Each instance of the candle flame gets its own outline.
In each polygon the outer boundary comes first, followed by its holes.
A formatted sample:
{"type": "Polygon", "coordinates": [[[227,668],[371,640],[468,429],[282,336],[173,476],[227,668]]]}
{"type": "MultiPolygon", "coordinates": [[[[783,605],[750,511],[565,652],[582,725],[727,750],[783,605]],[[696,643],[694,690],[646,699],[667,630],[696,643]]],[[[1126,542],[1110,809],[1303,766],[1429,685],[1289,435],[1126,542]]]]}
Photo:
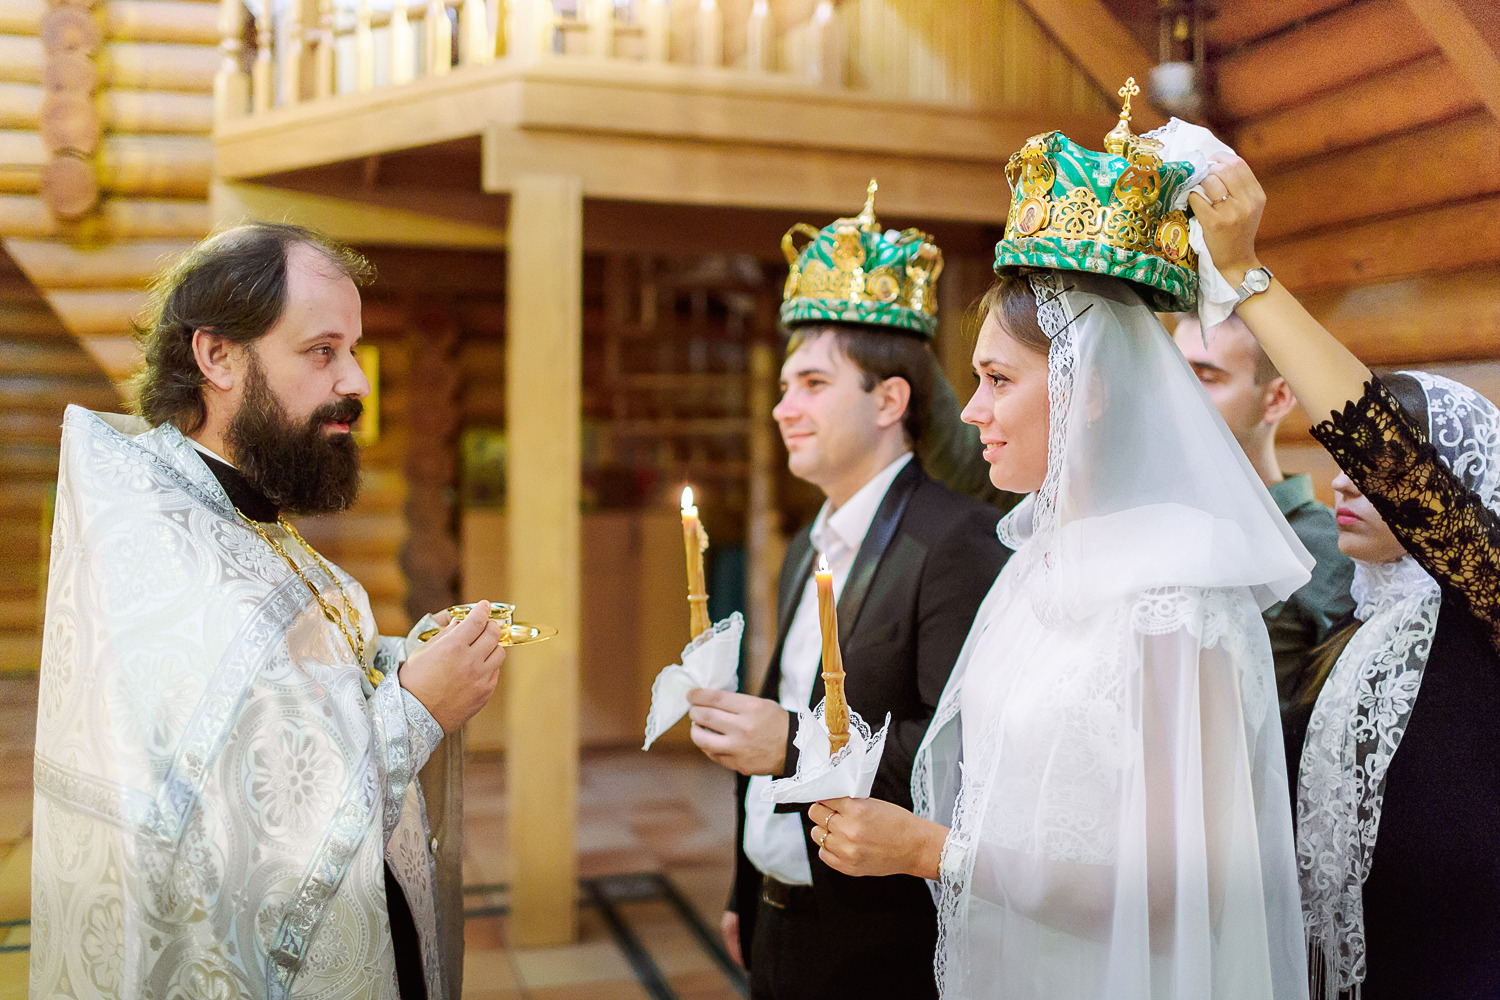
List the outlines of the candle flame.
{"type": "Polygon", "coordinates": [[[819,573],[825,574],[830,572],[828,563],[824,554],[820,553],[816,565],[816,572],[819,573]]]}
{"type": "Polygon", "coordinates": [[[691,485],[684,487],[681,496],[681,509],[685,512],[694,506],[694,494],[691,485]]]}

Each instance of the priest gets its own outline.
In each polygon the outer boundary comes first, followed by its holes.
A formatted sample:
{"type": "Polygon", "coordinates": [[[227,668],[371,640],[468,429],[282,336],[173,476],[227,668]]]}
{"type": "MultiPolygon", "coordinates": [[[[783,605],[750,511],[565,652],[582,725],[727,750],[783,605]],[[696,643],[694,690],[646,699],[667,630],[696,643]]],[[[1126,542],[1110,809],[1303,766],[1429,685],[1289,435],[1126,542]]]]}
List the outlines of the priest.
{"type": "Polygon", "coordinates": [[[359,583],[312,549],[285,517],[347,509],[358,487],[359,455],[351,433],[370,387],[352,352],[362,333],[359,285],[371,279],[370,265],[348,250],[295,225],[249,224],[217,234],[191,250],[155,286],[150,320],[140,332],[146,362],[134,385],[137,415],[129,417],[68,408],[64,422],[41,667],[36,750],[30,996],[191,996],[444,998],[459,996],[462,937],[457,730],[490,698],[506,651],[484,608],[425,643],[376,635],[368,598],[359,583]]]}

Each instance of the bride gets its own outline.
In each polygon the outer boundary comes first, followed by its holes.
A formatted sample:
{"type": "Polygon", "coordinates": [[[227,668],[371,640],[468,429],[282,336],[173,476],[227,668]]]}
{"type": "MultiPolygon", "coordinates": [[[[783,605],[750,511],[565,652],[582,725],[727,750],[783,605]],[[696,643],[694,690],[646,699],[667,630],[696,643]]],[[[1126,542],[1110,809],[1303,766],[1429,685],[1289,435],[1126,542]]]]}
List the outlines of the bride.
{"type": "Polygon", "coordinates": [[[913,775],[915,814],[883,801],[842,799],[812,805],[813,836],[824,862],[850,875],[915,874],[931,880],[939,906],[938,982],[946,998],[1163,998],[1215,1000],[1307,997],[1307,981],[1288,793],[1271,656],[1260,610],[1303,585],[1310,562],[1135,284],[1076,270],[1009,268],[989,292],[972,362],[980,383],[963,416],[979,429],[994,486],[1030,495],[1000,523],[1001,539],[1016,550],[977,615],[920,752],[913,775]]]}

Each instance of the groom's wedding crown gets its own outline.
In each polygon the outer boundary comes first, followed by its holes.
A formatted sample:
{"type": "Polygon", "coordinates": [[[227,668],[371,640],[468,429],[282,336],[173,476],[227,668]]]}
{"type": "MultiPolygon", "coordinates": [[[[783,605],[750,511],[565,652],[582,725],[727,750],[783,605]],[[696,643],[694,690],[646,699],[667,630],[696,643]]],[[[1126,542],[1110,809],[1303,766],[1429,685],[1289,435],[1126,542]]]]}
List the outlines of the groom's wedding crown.
{"type": "Polygon", "coordinates": [[[882,231],[873,209],[877,183],[871,180],[863,210],[855,217],[839,219],[821,230],[800,222],[785,233],[781,245],[790,268],[780,311],[781,322],[789,328],[815,322],[847,322],[867,324],[930,340],[937,327],[936,282],[944,264],[941,252],[929,235],[916,229],[882,231]],[[798,234],[809,239],[800,249],[795,245],[798,234]]]}
{"type": "Polygon", "coordinates": [[[1140,285],[1150,304],[1159,310],[1182,311],[1193,308],[1197,290],[1197,255],[1189,246],[1188,214],[1171,206],[1194,172],[1190,163],[1162,163],[1162,144],[1149,135],[1135,135],[1130,128],[1130,99],[1140,92],[1132,77],[1119,92],[1124,102],[1117,125],[1106,135],[1104,154],[1083,148],[1056,131],[1032,137],[1008,161],[1005,174],[1013,192],[1004,237],[996,248],[995,269],[1019,266],[1088,271],[1128,280],[1140,285]]]}

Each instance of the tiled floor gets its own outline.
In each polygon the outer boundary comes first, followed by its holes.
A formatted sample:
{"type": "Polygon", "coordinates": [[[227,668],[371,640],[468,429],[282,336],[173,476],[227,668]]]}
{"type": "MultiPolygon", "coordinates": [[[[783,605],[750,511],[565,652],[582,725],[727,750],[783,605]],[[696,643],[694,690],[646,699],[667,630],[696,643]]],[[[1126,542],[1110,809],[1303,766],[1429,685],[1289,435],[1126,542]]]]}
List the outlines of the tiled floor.
{"type": "MultiPolygon", "coordinates": [[[[648,754],[633,749],[586,753],[581,769],[579,846],[580,876],[585,879],[636,872],[658,872],[671,879],[711,928],[716,928],[728,887],[733,847],[732,776],[691,751],[657,749],[648,754]]],[[[596,909],[580,908],[580,942],[566,947],[522,950],[507,947],[505,916],[475,916],[466,925],[465,997],[477,1000],[635,1000],[649,997],[596,909]]],[[[29,842],[31,807],[31,761],[36,693],[35,678],[0,675],[0,921],[26,916],[29,909],[29,842]]],[[[665,901],[621,903],[617,910],[681,1000],[726,1000],[739,996],[681,918],[665,901]]],[[[465,883],[475,886],[509,881],[503,757],[474,755],[466,764],[465,883]]],[[[0,1000],[26,996],[26,954],[0,954],[0,1000]]],[[[471,909],[502,901],[504,895],[470,894],[466,900],[471,909]]],[[[11,931],[13,941],[24,940],[24,928],[11,931]]]]}

